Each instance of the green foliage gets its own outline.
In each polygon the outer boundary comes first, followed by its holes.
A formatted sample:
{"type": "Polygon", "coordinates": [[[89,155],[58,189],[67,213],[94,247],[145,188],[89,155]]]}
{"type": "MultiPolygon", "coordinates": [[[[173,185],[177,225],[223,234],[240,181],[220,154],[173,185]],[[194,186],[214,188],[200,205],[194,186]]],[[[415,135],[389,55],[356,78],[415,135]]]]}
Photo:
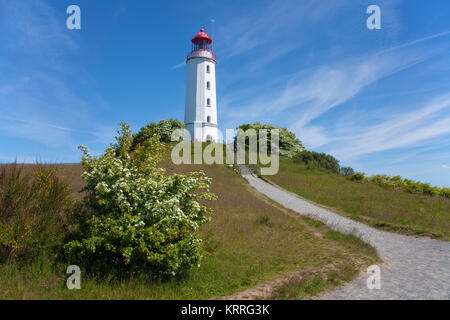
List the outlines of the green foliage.
{"type": "Polygon", "coordinates": [[[121,274],[138,270],[155,276],[179,274],[193,266],[199,265],[204,253],[198,233],[199,227],[207,222],[211,209],[200,203],[201,199],[214,200],[214,195],[208,192],[211,180],[201,172],[192,173],[188,176],[179,174],[167,176],[164,169],[156,167],[164,152],[164,146],[159,140],[159,136],[152,136],[136,146],[132,152],[133,139],[128,125],[123,124],[116,139],[116,144],[110,147],[99,157],[92,156],[86,147],[80,147],[84,154],[82,161],[85,171],[82,176],[86,183],[86,204],[96,214],[87,219],[81,219],[74,239],[67,243],[64,248],[70,263],[82,265],[91,272],[111,272],[121,274]]]}
{"type": "Polygon", "coordinates": [[[408,179],[404,179],[400,176],[391,177],[387,175],[372,175],[368,180],[376,184],[384,187],[388,187],[393,189],[397,189],[406,191],[410,193],[423,194],[427,194],[431,196],[435,196],[440,195],[444,197],[450,198],[449,192],[448,188],[441,188],[434,186],[432,186],[428,183],[423,183],[408,179]]]}
{"type": "MultiPolygon", "coordinates": [[[[269,130],[274,129],[279,129],[279,152],[280,156],[291,158],[297,153],[305,150],[302,144],[299,139],[297,139],[294,133],[289,131],[285,128],[281,128],[279,127],[266,124],[263,125],[258,122],[253,124],[244,124],[237,128],[243,130],[244,132],[250,129],[255,129],[256,133],[259,140],[259,129],[265,129],[269,130]]],[[[268,142],[269,149],[271,141],[270,130],[268,133],[268,142]]]]}
{"type": "Polygon", "coordinates": [[[445,197],[450,198],[450,188],[442,188],[441,191],[441,195],[445,197]]]}
{"type": "Polygon", "coordinates": [[[310,169],[324,169],[335,173],[339,173],[340,166],[339,165],[339,161],[332,156],[324,153],[319,153],[311,151],[303,151],[298,153],[293,157],[293,161],[297,163],[301,163],[306,165],[310,169]]]}
{"type": "Polygon", "coordinates": [[[350,167],[341,167],[340,170],[340,174],[344,176],[350,176],[354,174],[355,174],[354,169],[350,167]]]}
{"type": "Polygon", "coordinates": [[[34,258],[39,254],[52,251],[63,243],[64,238],[68,231],[67,220],[72,204],[69,188],[59,180],[54,169],[48,166],[40,165],[35,166],[33,171],[26,172],[23,165],[14,164],[3,166],[0,175],[0,259],[16,258],[25,259],[34,258]]]}
{"type": "Polygon", "coordinates": [[[184,123],[173,119],[163,120],[159,122],[153,122],[142,128],[140,130],[137,134],[133,135],[132,150],[138,145],[144,143],[148,139],[156,135],[159,136],[161,142],[167,143],[171,142],[171,137],[173,130],[180,129],[184,128],[184,123]]]}
{"type": "Polygon", "coordinates": [[[356,172],[356,173],[347,177],[350,180],[360,182],[366,181],[368,179],[365,177],[365,173],[361,172],[356,172]]]}

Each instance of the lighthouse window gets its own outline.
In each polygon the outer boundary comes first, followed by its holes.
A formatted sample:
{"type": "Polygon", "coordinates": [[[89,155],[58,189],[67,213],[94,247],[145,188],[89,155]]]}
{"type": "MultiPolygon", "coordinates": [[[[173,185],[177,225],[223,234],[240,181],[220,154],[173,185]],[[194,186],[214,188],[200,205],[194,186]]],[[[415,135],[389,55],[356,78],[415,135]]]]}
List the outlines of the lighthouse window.
{"type": "Polygon", "coordinates": [[[210,123],[211,121],[211,116],[207,116],[207,122],[210,123]]]}
{"type": "Polygon", "coordinates": [[[207,101],[207,106],[210,106],[210,98],[208,98],[207,101]]]}
{"type": "Polygon", "coordinates": [[[206,84],[207,89],[210,90],[210,83],[209,80],[206,84]]]}
{"type": "Polygon", "coordinates": [[[209,73],[210,73],[210,67],[208,64],[206,67],[206,72],[209,73]]]}

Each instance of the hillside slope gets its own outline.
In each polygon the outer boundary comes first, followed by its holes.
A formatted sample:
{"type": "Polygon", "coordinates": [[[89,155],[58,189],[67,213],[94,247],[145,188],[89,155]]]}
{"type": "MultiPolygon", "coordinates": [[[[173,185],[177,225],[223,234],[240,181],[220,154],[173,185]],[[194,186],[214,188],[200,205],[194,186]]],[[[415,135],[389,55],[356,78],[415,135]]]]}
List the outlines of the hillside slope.
{"type": "Polygon", "coordinates": [[[450,291],[450,271],[448,267],[448,263],[450,256],[450,242],[440,241],[409,236],[378,230],[367,225],[339,215],[325,208],[316,205],[272,184],[262,180],[245,168],[241,168],[242,174],[255,189],[278,203],[302,215],[321,221],[335,230],[347,234],[352,234],[373,246],[384,262],[380,267],[381,281],[381,290],[368,290],[367,283],[367,275],[362,275],[344,287],[322,297],[326,299],[384,299],[388,300],[395,299],[447,299],[450,291]]]}
{"type": "Polygon", "coordinates": [[[342,176],[325,171],[311,170],[286,158],[280,158],[280,169],[277,175],[264,177],[268,180],[287,190],[320,204],[331,207],[335,212],[380,229],[411,235],[426,236],[443,240],[450,240],[450,199],[438,196],[434,197],[422,194],[411,194],[401,190],[395,190],[379,186],[373,183],[365,183],[349,181],[342,176]]]}
{"type": "MultiPolygon", "coordinates": [[[[46,299],[50,298],[115,299],[200,299],[224,296],[254,286],[262,281],[279,278],[288,272],[297,271],[302,272],[303,278],[287,284],[274,293],[273,298],[303,298],[350,280],[356,276],[359,271],[379,260],[374,250],[369,246],[352,236],[344,236],[328,229],[323,224],[299,216],[276,206],[250,188],[246,181],[225,165],[190,165],[176,166],[167,161],[164,165],[169,173],[203,170],[213,181],[210,190],[218,196],[218,200],[209,204],[214,210],[211,221],[201,229],[208,255],[199,269],[192,271],[188,277],[175,281],[159,282],[143,279],[105,282],[98,279],[83,279],[83,289],[78,291],[67,290],[64,286],[66,278],[64,266],[53,267],[40,262],[24,267],[6,263],[0,267],[0,273],[4,275],[0,280],[0,298],[46,299]]],[[[83,182],[79,176],[83,170],[80,165],[57,165],[60,175],[69,185],[78,199],[83,182]]]]}

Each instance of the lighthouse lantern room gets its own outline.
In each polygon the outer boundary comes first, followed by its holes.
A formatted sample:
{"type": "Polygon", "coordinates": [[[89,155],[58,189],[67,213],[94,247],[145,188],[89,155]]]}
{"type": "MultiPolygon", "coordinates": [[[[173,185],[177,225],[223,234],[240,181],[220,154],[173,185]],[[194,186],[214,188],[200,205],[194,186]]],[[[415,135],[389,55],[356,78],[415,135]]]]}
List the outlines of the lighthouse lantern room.
{"type": "Polygon", "coordinates": [[[218,127],[216,97],[216,88],[215,73],[216,57],[212,51],[212,39],[207,35],[202,27],[200,32],[196,34],[192,40],[192,49],[190,53],[187,57],[187,64],[188,68],[187,73],[186,99],[185,110],[185,125],[190,134],[192,141],[207,142],[205,141],[218,142],[218,127]]]}

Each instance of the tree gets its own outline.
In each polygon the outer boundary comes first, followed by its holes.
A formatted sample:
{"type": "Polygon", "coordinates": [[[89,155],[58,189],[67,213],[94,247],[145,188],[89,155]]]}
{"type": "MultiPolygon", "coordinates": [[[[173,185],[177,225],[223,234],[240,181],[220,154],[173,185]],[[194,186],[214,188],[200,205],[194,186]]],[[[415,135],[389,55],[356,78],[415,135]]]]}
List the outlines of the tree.
{"type": "Polygon", "coordinates": [[[240,129],[244,131],[244,132],[250,129],[254,129],[257,135],[257,139],[259,139],[259,130],[264,129],[268,130],[268,135],[267,139],[268,147],[270,148],[271,139],[270,132],[271,129],[279,129],[279,152],[280,156],[291,158],[297,153],[303,151],[305,149],[300,141],[293,132],[288,131],[287,129],[271,125],[265,124],[264,125],[258,122],[253,124],[243,124],[237,128],[240,129]]]}
{"type": "Polygon", "coordinates": [[[344,176],[350,176],[354,174],[355,173],[353,168],[349,167],[342,167],[340,170],[340,174],[344,176]]]}
{"type": "Polygon", "coordinates": [[[171,142],[171,135],[174,130],[184,128],[184,123],[180,121],[172,119],[162,120],[158,122],[153,122],[142,128],[140,130],[137,134],[133,135],[132,150],[138,145],[144,143],[148,139],[154,136],[158,136],[161,142],[167,143],[171,142]]]}
{"type": "Polygon", "coordinates": [[[294,162],[301,163],[305,164],[308,168],[313,169],[324,169],[335,173],[339,173],[340,166],[339,165],[339,161],[332,156],[324,153],[319,153],[311,151],[306,151],[306,150],[296,154],[293,159],[294,162]]]}

